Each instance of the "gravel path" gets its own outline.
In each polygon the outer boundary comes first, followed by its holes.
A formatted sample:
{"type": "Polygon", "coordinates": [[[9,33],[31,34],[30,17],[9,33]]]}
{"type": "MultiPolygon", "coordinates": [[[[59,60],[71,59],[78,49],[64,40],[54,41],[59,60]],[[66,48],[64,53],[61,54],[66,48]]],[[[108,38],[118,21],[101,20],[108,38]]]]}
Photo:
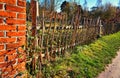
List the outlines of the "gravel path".
{"type": "Polygon", "coordinates": [[[112,64],[109,64],[108,67],[107,66],[104,72],[103,70],[102,74],[101,72],[97,78],[120,78],[120,51],[119,51],[117,56],[112,60],[112,64]]]}

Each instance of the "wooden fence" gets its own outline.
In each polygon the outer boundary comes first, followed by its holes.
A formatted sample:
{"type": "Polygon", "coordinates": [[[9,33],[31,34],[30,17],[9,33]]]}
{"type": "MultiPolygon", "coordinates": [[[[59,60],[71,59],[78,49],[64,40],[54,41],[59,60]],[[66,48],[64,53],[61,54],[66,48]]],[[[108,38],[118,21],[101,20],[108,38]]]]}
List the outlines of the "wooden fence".
{"type": "Polygon", "coordinates": [[[71,49],[73,49],[74,46],[89,42],[89,41],[93,40],[98,37],[98,36],[100,33],[100,25],[101,23],[100,18],[94,19],[89,18],[85,17],[82,17],[79,12],[73,15],[73,18],[69,19],[68,18],[66,13],[63,13],[51,12],[43,10],[41,14],[38,18],[37,15],[39,15],[35,12],[37,12],[35,8],[36,8],[36,5],[33,0],[31,13],[32,15],[32,23],[30,22],[28,22],[27,27],[27,38],[26,51],[28,59],[27,60],[27,66],[29,70],[29,71],[32,75],[34,73],[31,73],[38,69],[39,70],[39,74],[42,73],[42,67],[43,65],[49,63],[47,62],[52,62],[56,60],[56,57],[59,57],[64,56],[65,53],[68,48],[71,49]]]}
{"type": "MultiPolygon", "coordinates": [[[[79,14],[77,13],[72,16],[74,16],[73,18],[68,20],[67,14],[65,13],[61,13],[45,11],[43,10],[40,16],[38,17],[36,17],[35,9],[33,10],[32,11],[33,14],[32,19],[32,25],[29,24],[28,27],[28,35],[27,39],[28,43],[29,43],[27,47],[31,47],[32,50],[40,52],[41,59],[44,58],[46,58],[48,60],[54,60],[55,56],[64,55],[65,50],[69,48],[72,48],[77,45],[85,43],[96,38],[100,33],[100,25],[101,23],[100,18],[94,19],[83,17],[80,16],[80,12],[79,14]],[[54,58],[52,58],[53,56],[54,58]]],[[[28,52],[34,52],[30,50],[30,51],[28,50],[28,52]]],[[[32,6],[34,6],[33,4],[32,6]]]]}
{"type": "Polygon", "coordinates": [[[27,59],[27,69],[29,70],[30,74],[35,75],[39,78],[42,72],[42,66],[48,63],[48,62],[52,62],[56,60],[56,56],[57,57],[65,56],[64,55],[67,49],[73,49],[73,47],[79,45],[90,42],[90,41],[95,39],[99,37],[102,33],[104,35],[116,32],[120,30],[120,27],[116,25],[112,24],[111,25],[113,26],[107,26],[109,25],[104,23],[102,26],[102,22],[103,23],[100,19],[100,17],[94,19],[82,16],[81,13],[79,6],[78,9],[75,14],[73,14],[70,19],[66,13],[60,13],[47,11],[44,9],[38,13],[38,8],[39,7],[35,6],[39,4],[35,2],[37,1],[31,0],[31,10],[32,20],[31,22],[27,22],[27,35],[26,53],[28,58],[27,59]],[[39,70],[39,72],[35,74],[36,69],[37,70],[39,70]]]}
{"type": "Polygon", "coordinates": [[[98,37],[102,34],[109,34],[115,32],[117,31],[115,30],[120,30],[114,25],[109,27],[110,29],[107,28],[107,25],[102,24],[100,18],[101,17],[94,19],[82,16],[80,11],[79,7],[75,14],[72,15],[72,19],[71,17],[70,19],[66,13],[60,13],[47,11],[44,9],[40,12],[42,13],[37,13],[38,11],[36,2],[33,0],[32,0],[31,5],[31,10],[32,20],[31,22],[27,22],[27,37],[26,51],[28,59],[27,60],[27,66],[30,73],[30,74],[35,75],[35,70],[39,70],[38,74],[40,75],[42,72],[42,66],[48,63],[48,62],[52,62],[56,60],[56,57],[64,56],[65,53],[67,49],[73,49],[74,46],[80,45],[86,43],[87,43],[92,40],[93,40],[98,37]]]}

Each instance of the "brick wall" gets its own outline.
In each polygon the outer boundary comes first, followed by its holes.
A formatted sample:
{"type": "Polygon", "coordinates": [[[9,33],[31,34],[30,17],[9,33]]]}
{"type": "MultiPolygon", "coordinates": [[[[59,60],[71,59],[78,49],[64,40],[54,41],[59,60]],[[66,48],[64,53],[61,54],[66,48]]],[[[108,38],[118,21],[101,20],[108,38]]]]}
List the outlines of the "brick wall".
{"type": "Polygon", "coordinates": [[[26,0],[0,0],[0,78],[2,77],[3,78],[14,78],[14,77],[19,75],[20,72],[24,72],[25,68],[25,53],[22,47],[25,43],[26,37],[25,38],[26,32],[26,0]]]}

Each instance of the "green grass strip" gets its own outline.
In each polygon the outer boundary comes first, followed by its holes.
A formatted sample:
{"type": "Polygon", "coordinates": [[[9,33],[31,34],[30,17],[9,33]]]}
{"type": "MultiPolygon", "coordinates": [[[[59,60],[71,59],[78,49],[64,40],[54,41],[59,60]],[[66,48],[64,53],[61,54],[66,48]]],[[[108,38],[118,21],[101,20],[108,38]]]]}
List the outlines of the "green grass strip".
{"type": "Polygon", "coordinates": [[[44,70],[43,68],[43,72],[46,74],[43,74],[47,77],[51,77],[52,76],[54,78],[95,78],[100,72],[104,70],[106,65],[107,65],[112,62],[110,61],[116,56],[118,49],[119,51],[120,43],[120,32],[106,36],[103,37],[88,45],[79,46],[78,45],[75,49],[72,53],[73,54],[67,54],[65,58],[61,58],[54,63],[52,64],[48,64],[46,68],[44,70]]]}

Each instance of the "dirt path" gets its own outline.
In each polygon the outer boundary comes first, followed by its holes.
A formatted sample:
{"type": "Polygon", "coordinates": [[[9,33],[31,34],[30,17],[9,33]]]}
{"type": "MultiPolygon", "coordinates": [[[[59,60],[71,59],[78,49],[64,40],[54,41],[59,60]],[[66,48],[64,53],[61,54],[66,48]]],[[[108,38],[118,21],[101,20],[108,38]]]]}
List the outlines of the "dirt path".
{"type": "Polygon", "coordinates": [[[108,67],[106,67],[105,71],[104,71],[100,74],[99,75],[97,78],[120,78],[120,52],[119,50],[117,57],[116,55],[115,59],[112,60],[112,64],[109,64],[108,67]]]}

